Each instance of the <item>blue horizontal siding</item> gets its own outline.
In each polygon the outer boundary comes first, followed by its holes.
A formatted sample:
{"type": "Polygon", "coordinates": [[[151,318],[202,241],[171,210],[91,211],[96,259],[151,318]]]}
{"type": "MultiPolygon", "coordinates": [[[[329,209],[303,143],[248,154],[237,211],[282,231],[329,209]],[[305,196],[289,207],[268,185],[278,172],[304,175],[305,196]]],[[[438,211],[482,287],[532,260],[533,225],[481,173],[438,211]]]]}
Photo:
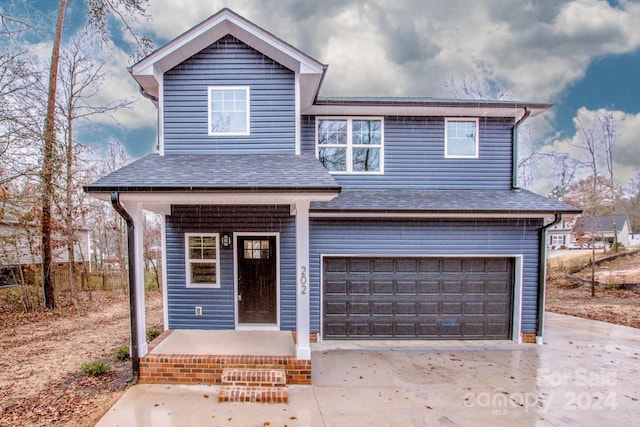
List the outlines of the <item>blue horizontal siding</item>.
{"type": "Polygon", "coordinates": [[[440,255],[444,256],[477,255],[523,255],[523,285],[522,332],[535,332],[538,282],[538,232],[543,223],[539,220],[345,220],[311,219],[310,228],[311,330],[319,333],[320,319],[320,283],[321,255],[440,255]]]}
{"type": "MultiPolygon", "coordinates": [[[[384,175],[333,175],[337,182],[345,188],[360,189],[511,189],[512,156],[511,135],[514,120],[501,118],[479,118],[479,159],[444,159],[444,117],[388,117],[384,118],[384,175]]],[[[302,151],[315,153],[315,116],[303,116],[301,130],[302,151]]]]}
{"type": "Polygon", "coordinates": [[[235,232],[280,232],[280,327],[284,330],[295,330],[296,295],[295,290],[295,220],[290,214],[289,206],[178,206],[172,206],[172,214],[166,218],[167,282],[167,291],[169,322],[169,329],[235,329],[234,298],[234,281],[233,248],[220,248],[220,288],[208,289],[186,288],[185,281],[185,249],[184,234],[194,232],[210,233],[235,232]],[[203,316],[195,316],[195,306],[202,306],[203,316]]]}
{"type": "Polygon", "coordinates": [[[226,36],[164,74],[164,154],[202,154],[295,153],[295,84],[293,72],[231,36],[226,36]],[[250,86],[250,135],[229,137],[208,136],[208,86],[227,85],[250,86]]]}

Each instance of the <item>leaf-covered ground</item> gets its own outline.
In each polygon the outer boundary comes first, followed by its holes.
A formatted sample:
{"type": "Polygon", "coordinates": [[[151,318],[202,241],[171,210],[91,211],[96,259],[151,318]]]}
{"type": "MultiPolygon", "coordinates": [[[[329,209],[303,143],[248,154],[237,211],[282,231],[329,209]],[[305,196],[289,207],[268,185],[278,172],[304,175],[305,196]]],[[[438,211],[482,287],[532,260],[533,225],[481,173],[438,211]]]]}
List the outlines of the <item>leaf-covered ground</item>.
{"type": "MultiPolygon", "coordinates": [[[[127,300],[123,297],[117,298],[95,295],[92,302],[85,302],[74,308],[70,307],[28,315],[4,315],[0,322],[0,414],[0,426],[47,426],[51,425],[92,426],[124,392],[131,374],[131,361],[118,361],[114,355],[116,348],[129,342],[129,317],[127,300]],[[84,377],[80,371],[80,365],[97,359],[106,359],[112,366],[108,373],[94,378],[84,377]]],[[[161,327],[162,322],[162,296],[156,292],[147,296],[147,326],[161,327]]]]}
{"type": "MultiPolygon", "coordinates": [[[[553,267],[559,262],[551,263],[546,296],[546,307],[548,311],[618,324],[631,327],[640,328],[640,291],[615,289],[615,284],[623,284],[640,283],[640,276],[637,271],[640,264],[640,254],[634,254],[605,263],[597,267],[596,279],[612,285],[596,288],[596,297],[591,297],[590,286],[576,285],[564,277],[564,269],[553,267]]],[[[576,275],[583,278],[590,278],[590,272],[582,271],[576,275]]]]}

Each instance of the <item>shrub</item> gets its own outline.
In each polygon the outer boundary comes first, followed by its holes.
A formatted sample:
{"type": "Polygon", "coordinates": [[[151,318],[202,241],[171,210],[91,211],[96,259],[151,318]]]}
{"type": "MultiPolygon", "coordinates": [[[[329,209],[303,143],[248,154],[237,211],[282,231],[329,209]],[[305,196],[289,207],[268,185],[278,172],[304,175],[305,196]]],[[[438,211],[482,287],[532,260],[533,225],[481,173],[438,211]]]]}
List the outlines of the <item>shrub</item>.
{"type": "Polygon", "coordinates": [[[111,366],[107,361],[102,359],[98,359],[93,361],[82,364],[81,369],[82,373],[86,376],[93,377],[98,376],[104,374],[110,370],[111,366]]]}
{"type": "Polygon", "coordinates": [[[115,352],[115,356],[118,360],[123,361],[129,358],[130,357],[129,350],[129,346],[127,345],[123,345],[119,347],[118,347],[115,352]]]}
{"type": "Polygon", "coordinates": [[[151,327],[153,328],[148,328],[146,331],[146,336],[147,342],[151,342],[152,341],[161,334],[161,331],[159,329],[155,328],[151,327]]]}

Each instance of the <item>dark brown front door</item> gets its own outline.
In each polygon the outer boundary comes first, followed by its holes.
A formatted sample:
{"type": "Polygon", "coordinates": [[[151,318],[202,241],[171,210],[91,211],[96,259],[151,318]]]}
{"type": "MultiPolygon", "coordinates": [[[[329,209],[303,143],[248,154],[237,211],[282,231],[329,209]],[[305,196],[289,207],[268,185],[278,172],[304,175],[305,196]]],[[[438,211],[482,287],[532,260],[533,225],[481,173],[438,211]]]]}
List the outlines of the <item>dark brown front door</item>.
{"type": "Polygon", "coordinates": [[[276,236],[240,236],[237,243],[238,299],[238,320],[240,324],[277,324],[277,316],[276,249],[276,236]]]}

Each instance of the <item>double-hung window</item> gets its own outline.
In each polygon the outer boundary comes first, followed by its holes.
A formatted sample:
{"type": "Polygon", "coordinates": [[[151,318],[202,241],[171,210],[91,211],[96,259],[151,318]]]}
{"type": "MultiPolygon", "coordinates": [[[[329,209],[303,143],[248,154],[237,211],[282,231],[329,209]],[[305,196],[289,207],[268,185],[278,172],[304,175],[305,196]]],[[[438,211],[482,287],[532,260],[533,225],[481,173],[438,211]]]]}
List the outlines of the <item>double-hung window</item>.
{"type": "Polygon", "coordinates": [[[383,148],[384,143],[383,128],[383,120],[379,118],[318,118],[316,124],[317,142],[316,146],[317,156],[326,169],[333,173],[362,174],[383,172],[384,157],[383,148]]]}
{"type": "Polygon", "coordinates": [[[209,127],[208,131],[210,136],[238,136],[250,134],[250,90],[248,86],[213,86],[208,88],[209,112],[209,127]]]}
{"type": "Polygon", "coordinates": [[[478,158],[479,143],[478,130],[478,119],[456,118],[447,118],[445,121],[445,158],[478,158]]]}
{"type": "Polygon", "coordinates": [[[185,233],[185,257],[186,287],[216,288],[220,287],[218,266],[219,262],[219,237],[217,233],[185,233]]]}

